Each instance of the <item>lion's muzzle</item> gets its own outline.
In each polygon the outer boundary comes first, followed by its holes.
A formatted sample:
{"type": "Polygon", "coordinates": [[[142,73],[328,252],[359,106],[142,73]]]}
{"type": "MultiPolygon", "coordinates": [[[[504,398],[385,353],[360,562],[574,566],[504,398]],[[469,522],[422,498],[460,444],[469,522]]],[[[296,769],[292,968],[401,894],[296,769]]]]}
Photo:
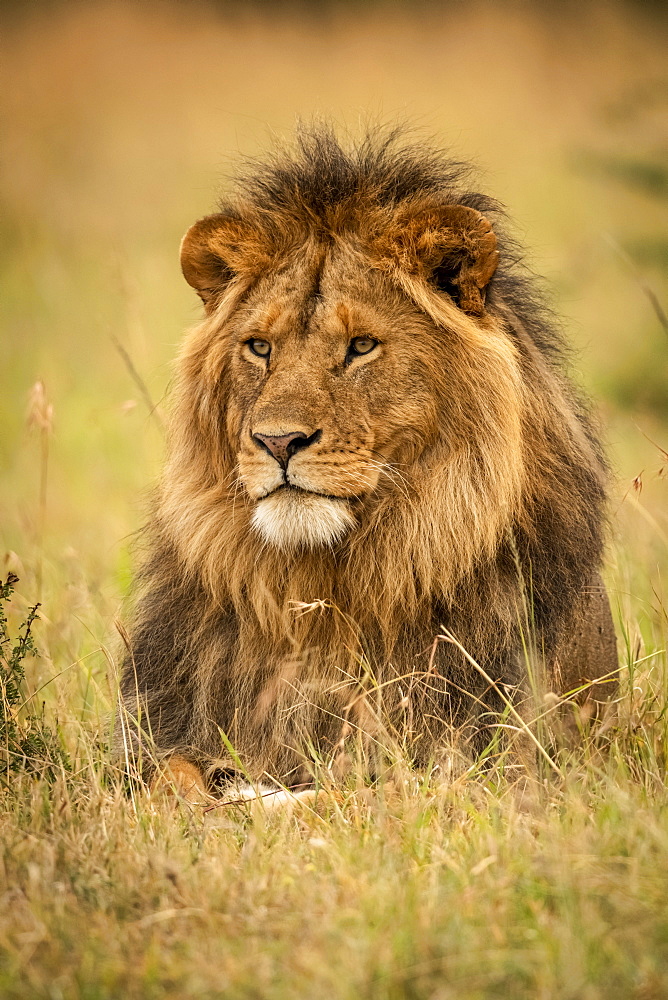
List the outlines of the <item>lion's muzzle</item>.
{"type": "Polygon", "coordinates": [[[308,433],[303,430],[268,429],[264,427],[252,430],[249,436],[255,448],[243,448],[239,462],[241,477],[249,494],[256,502],[250,523],[267,543],[284,551],[334,545],[357,524],[349,501],[359,494],[360,484],[366,489],[374,485],[375,476],[365,477],[358,468],[352,471],[347,463],[333,460],[333,452],[318,447],[323,435],[321,429],[308,433]]]}

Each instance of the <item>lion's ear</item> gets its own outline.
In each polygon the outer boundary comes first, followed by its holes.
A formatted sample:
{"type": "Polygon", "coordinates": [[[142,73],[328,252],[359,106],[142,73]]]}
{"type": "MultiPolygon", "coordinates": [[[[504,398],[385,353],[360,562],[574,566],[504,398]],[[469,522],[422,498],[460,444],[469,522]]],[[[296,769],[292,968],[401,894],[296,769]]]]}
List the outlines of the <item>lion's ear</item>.
{"type": "Polygon", "coordinates": [[[186,233],[181,242],[180,261],[183,274],[186,280],[199,294],[207,308],[212,308],[227,283],[238,273],[258,270],[267,260],[267,255],[257,234],[244,220],[222,214],[216,214],[200,219],[186,233]]]}
{"type": "Polygon", "coordinates": [[[463,311],[477,315],[483,314],[486,288],[497,268],[499,256],[496,236],[488,219],[476,210],[465,206],[455,205],[421,211],[401,220],[398,231],[400,256],[399,263],[418,273],[451,296],[463,311]]]}

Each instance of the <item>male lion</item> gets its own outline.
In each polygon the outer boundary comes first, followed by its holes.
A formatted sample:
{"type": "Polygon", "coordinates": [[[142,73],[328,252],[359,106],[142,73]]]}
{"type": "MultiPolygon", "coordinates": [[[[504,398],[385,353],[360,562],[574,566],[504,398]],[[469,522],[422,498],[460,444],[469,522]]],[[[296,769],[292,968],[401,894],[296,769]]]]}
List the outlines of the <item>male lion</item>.
{"type": "Polygon", "coordinates": [[[463,166],[396,136],[373,134],[348,151],[327,128],[317,127],[299,134],[296,154],[280,153],[242,178],[236,198],[190,228],[181,245],[182,273],[204,302],[205,318],[187,337],[179,356],[166,471],[159,490],[122,683],[124,706],[118,737],[136,754],[150,740],[153,760],[164,760],[182,789],[201,792],[217,768],[242,768],[254,781],[268,775],[291,787],[309,780],[315,762],[339,767],[348,742],[356,736],[372,755],[393,733],[416,764],[437,758],[456,741],[472,755],[485,749],[509,695],[519,702],[528,695],[527,664],[544,661],[550,688],[562,692],[614,671],[617,661],[608,601],[599,579],[606,470],[587,412],[563,373],[563,347],[502,232],[498,203],[466,189],[463,166]]]}

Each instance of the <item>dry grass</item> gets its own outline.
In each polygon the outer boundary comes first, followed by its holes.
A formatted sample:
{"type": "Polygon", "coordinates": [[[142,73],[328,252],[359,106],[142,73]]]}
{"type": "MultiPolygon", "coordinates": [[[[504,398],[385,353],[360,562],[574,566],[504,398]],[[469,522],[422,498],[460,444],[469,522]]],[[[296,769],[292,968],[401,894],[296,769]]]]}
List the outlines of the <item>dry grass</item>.
{"type": "Polygon", "coordinates": [[[665,25],[639,6],[591,3],[567,15],[537,4],[339,6],[327,18],[202,4],[34,4],[30,16],[7,15],[2,62],[3,119],[0,358],[0,557],[21,578],[9,615],[12,630],[41,597],[36,637],[41,657],[27,661],[26,688],[72,759],[53,784],[24,774],[0,792],[0,995],[9,998],[204,997],[545,998],[657,1000],[668,993],[667,623],[666,409],[666,336],[642,282],[666,305],[665,135],[659,133],[666,108],[665,25]],[[351,781],[340,801],[316,811],[274,813],[233,807],[211,810],[129,794],[105,756],[116,689],[114,620],[130,583],[131,536],[142,520],[141,497],[160,467],[162,434],[113,339],[126,351],[154,403],[162,404],[176,342],[198,309],[177,270],[178,240],[192,220],[206,212],[233,154],[261,149],[269,129],[283,132],[312,110],[331,114],[354,129],[359,117],[410,118],[483,165],[486,186],[508,203],[539,269],[553,282],[579,351],[578,368],[600,403],[618,479],[611,515],[613,541],[607,569],[624,660],[618,724],[605,734],[606,753],[587,745],[522,799],[498,770],[451,781],[399,772],[374,793],[351,781]],[[32,428],[26,426],[27,395],[40,378],[46,389],[33,397],[32,428]]]}

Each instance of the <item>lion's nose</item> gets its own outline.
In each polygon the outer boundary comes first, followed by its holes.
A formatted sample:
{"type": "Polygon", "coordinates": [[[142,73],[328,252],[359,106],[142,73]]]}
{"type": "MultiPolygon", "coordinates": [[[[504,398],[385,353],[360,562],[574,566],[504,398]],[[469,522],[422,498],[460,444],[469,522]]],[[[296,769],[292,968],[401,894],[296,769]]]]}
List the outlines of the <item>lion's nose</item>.
{"type": "Polygon", "coordinates": [[[280,435],[263,434],[259,433],[252,434],[253,440],[262,448],[269,452],[285,470],[289,460],[295,452],[305,448],[319,440],[322,431],[318,430],[309,436],[303,432],[296,432],[280,435]]]}

